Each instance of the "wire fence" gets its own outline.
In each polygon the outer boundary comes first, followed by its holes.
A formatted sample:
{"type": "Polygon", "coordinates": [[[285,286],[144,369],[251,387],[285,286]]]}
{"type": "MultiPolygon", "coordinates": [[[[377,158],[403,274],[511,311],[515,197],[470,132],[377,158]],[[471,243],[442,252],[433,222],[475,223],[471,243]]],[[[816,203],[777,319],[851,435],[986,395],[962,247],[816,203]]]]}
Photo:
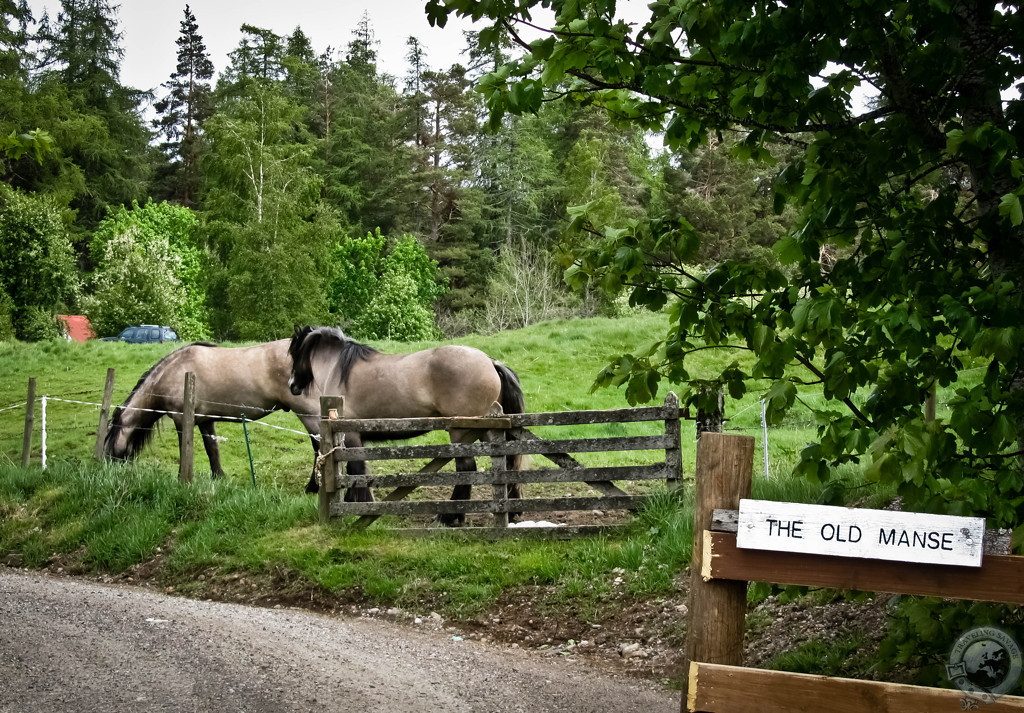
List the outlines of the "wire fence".
{"type": "MultiPolygon", "coordinates": [[[[90,442],[90,437],[97,440],[106,424],[101,422],[99,415],[105,404],[88,397],[97,395],[95,390],[81,390],[52,395],[44,393],[0,407],[0,435],[8,444],[22,439],[22,462],[36,460],[43,469],[49,467],[55,454],[73,457],[83,454],[87,450],[81,446],[90,442]],[[22,423],[21,414],[27,415],[26,423],[22,423]],[[28,403],[32,403],[32,413],[28,414],[28,403]],[[23,439],[16,438],[20,431],[23,439]]],[[[301,437],[306,443],[319,441],[319,435],[283,425],[265,422],[259,419],[284,410],[247,404],[222,402],[202,399],[203,404],[235,410],[239,415],[197,412],[193,416],[201,420],[207,419],[241,425],[245,438],[249,469],[255,484],[256,464],[249,441],[249,424],[255,424],[267,430],[301,437]]],[[[179,410],[147,408],[139,406],[123,405],[115,407],[123,412],[144,412],[170,416],[181,416],[185,413],[179,410]]],[[[168,397],[172,395],[137,390],[135,394],[168,397]]],[[[138,430],[157,432],[161,430],[158,424],[149,427],[137,426],[138,430]]],[[[218,444],[233,440],[222,435],[211,436],[218,444]]],[[[4,461],[14,464],[15,454],[4,452],[4,461]]],[[[293,413],[299,417],[314,417],[319,419],[319,414],[293,413]]],[[[95,452],[99,455],[102,451],[98,446],[95,452]]]]}

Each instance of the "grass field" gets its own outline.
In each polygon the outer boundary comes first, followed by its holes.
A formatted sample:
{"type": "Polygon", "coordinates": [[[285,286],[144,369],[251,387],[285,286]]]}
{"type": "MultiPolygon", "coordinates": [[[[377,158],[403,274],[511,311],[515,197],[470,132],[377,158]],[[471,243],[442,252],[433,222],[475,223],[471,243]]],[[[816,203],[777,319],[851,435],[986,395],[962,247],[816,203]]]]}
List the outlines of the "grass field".
{"type": "MultiPolygon", "coordinates": [[[[466,543],[441,536],[425,541],[392,538],[381,532],[353,533],[336,524],[326,528],[316,525],[315,500],[301,493],[308,476],[312,454],[306,436],[251,425],[257,487],[251,487],[241,426],[219,425],[228,479],[211,484],[205,457],[197,453],[195,486],[183,490],[176,484],[177,441],[169,422],[135,466],[99,466],[91,461],[98,411],[95,406],[50,400],[47,415],[49,470],[16,468],[22,433],[22,409],[0,412],[0,500],[5,522],[0,527],[0,550],[22,552],[28,563],[41,564],[57,554],[73,553],[83,567],[117,572],[151,556],[159,546],[169,550],[168,567],[183,575],[206,568],[284,568],[331,592],[355,588],[371,600],[390,603],[413,600],[428,590],[439,606],[480,607],[509,587],[527,583],[557,584],[571,595],[593,590],[594,572],[626,569],[637,595],[664,590],[689,559],[691,528],[687,489],[681,497],[663,495],[622,534],[563,542],[466,543]]],[[[658,315],[636,315],[626,318],[552,322],[489,337],[471,336],[462,340],[510,364],[520,374],[529,410],[605,409],[626,406],[621,390],[591,390],[592,379],[608,359],[657,338],[664,328],[658,315]]],[[[0,388],[0,408],[23,400],[27,378],[37,376],[37,394],[77,401],[99,402],[107,367],[117,369],[115,403],[123,400],[142,372],[176,346],[56,342],[0,345],[4,376],[0,388]]],[[[774,499],[814,501],[821,487],[785,475],[803,444],[814,437],[812,421],[797,414],[769,434],[770,478],[763,475],[759,402],[753,397],[727,404],[728,430],[756,437],[755,493],[774,499]]],[[[692,474],[695,455],[693,427],[683,422],[684,473],[692,474]]],[[[595,465],[627,462],[636,454],[595,455],[588,457],[595,465]]],[[[293,415],[281,413],[268,416],[267,423],[301,430],[293,415]]],[[[655,430],[658,425],[584,427],[622,436],[629,428],[655,430]]],[[[428,344],[374,344],[386,351],[412,350],[428,344]]],[[[586,492],[583,485],[546,487],[586,492]]],[[[558,428],[568,438],[579,428],[558,428]]],[[[32,459],[38,464],[38,430],[32,459]]],[[[705,354],[708,373],[716,364],[705,354]]]]}

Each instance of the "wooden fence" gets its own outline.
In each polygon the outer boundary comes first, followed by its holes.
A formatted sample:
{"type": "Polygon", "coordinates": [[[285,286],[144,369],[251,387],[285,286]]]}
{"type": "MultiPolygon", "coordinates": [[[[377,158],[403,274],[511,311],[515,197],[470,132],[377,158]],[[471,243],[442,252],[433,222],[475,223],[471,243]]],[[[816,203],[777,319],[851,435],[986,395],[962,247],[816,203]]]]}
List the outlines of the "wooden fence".
{"type": "Polygon", "coordinates": [[[983,705],[960,691],[742,668],[747,582],[752,581],[1009,603],[1024,604],[1024,557],[986,554],[980,568],[928,565],[736,548],[736,522],[730,511],[738,509],[740,499],[750,496],[754,441],[751,437],[705,433],[698,443],[693,557],[691,565],[690,618],[685,653],[688,675],[684,682],[683,711],[710,713],[773,713],[828,710],[834,713],[924,713],[976,709],[992,713],[1024,710],[1023,697],[1005,696],[983,705]]]}
{"type": "Polygon", "coordinates": [[[509,513],[579,510],[636,510],[647,497],[628,494],[614,482],[664,480],[671,486],[681,477],[680,411],[676,395],[669,394],[663,406],[612,410],[509,414],[500,414],[500,408],[483,418],[343,419],[344,402],[341,397],[325,397],[321,399],[320,517],[360,516],[354,524],[364,528],[383,515],[438,515],[452,513],[491,513],[494,527],[473,529],[503,530],[509,524],[509,513]],[[473,442],[425,445],[345,447],[344,434],[350,432],[380,434],[468,428],[473,442]],[[557,439],[532,434],[529,427],[635,423],[663,422],[663,432],[658,435],[557,439]],[[597,493],[592,496],[533,498],[510,498],[508,488],[511,483],[562,483],[584,482],[597,493]],[[642,465],[586,467],[570,454],[579,453],[663,450],[663,460],[642,465]],[[457,485],[491,485],[491,497],[483,500],[407,500],[419,487],[457,485]],[[416,471],[384,475],[348,475],[341,472],[348,461],[375,461],[384,460],[432,459],[416,471]],[[483,456],[491,459],[491,469],[479,471],[441,472],[444,465],[457,458],[475,458],[483,456]],[[347,487],[392,488],[375,502],[345,502],[342,496],[347,487]],[[516,455],[543,456],[557,468],[512,470],[509,460],[516,455]]]}

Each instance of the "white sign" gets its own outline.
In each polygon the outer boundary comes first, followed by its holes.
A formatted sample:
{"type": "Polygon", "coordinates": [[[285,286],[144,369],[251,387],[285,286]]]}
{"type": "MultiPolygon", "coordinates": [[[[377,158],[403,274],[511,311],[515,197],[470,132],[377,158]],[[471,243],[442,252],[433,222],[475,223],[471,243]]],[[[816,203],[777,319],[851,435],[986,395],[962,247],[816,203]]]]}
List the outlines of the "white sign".
{"type": "Polygon", "coordinates": [[[861,509],[744,499],[740,503],[736,546],[740,548],[819,554],[835,556],[976,567],[981,566],[985,522],[983,518],[948,516],[896,511],[861,509]]]}

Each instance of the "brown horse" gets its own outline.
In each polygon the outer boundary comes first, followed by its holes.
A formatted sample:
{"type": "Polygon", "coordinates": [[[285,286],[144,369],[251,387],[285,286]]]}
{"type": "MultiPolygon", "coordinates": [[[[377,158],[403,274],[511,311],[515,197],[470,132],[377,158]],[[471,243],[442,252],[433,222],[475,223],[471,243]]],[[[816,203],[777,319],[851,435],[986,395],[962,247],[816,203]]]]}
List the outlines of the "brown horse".
{"type": "Polygon", "coordinates": [[[171,352],[143,374],[124,403],[114,411],[105,443],[105,453],[110,458],[122,460],[134,459],[153,436],[157,422],[166,414],[174,423],[180,440],[183,405],[183,388],[185,372],[195,373],[195,422],[201,432],[213,477],[223,476],[214,426],[219,421],[257,420],[277,410],[293,410],[311,436],[315,455],[319,432],[319,406],[317,398],[293,395],[287,386],[291,366],[288,338],[248,347],[227,348],[205,343],[194,343],[171,352]]]}
{"type": "MultiPolygon", "coordinates": [[[[344,415],[348,418],[397,418],[451,416],[485,416],[496,401],[505,413],[522,413],[525,407],[523,393],[517,376],[511,369],[477,349],[465,346],[442,346],[406,354],[385,354],[350,339],[339,329],[327,327],[297,329],[288,349],[293,361],[288,385],[292,396],[299,398],[314,390],[320,395],[341,395],[345,396],[344,415]]],[[[421,435],[417,433],[398,434],[346,433],[346,445],[359,448],[364,440],[391,439],[421,435]]],[[[369,488],[349,488],[345,497],[350,500],[372,500],[369,488]]],[[[452,428],[450,438],[455,443],[471,440],[472,431],[452,428]]],[[[456,485],[451,499],[470,499],[471,484],[456,485]]],[[[474,458],[457,458],[457,471],[476,471],[474,458]]],[[[438,519],[448,525],[464,523],[464,513],[443,515],[438,519]]],[[[365,462],[348,461],[348,474],[366,474],[365,462]]],[[[518,485],[510,485],[509,497],[519,498],[518,485]]],[[[315,474],[306,491],[316,491],[315,474]]],[[[519,469],[521,458],[516,458],[512,468],[519,469]]]]}

